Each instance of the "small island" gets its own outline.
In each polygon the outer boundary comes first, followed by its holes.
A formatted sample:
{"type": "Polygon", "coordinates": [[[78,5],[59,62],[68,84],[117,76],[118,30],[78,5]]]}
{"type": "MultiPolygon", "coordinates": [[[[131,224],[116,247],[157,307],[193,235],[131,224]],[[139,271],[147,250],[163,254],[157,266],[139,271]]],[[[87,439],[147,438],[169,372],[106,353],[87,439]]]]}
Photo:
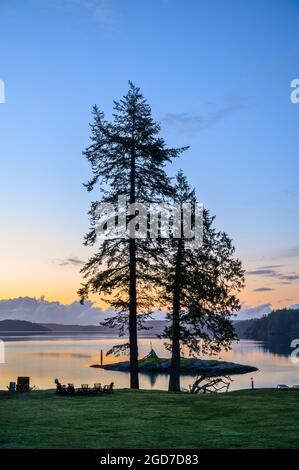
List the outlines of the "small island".
{"type": "MultiPolygon", "coordinates": [[[[186,375],[198,375],[212,377],[217,377],[229,375],[235,375],[244,374],[257,371],[256,367],[213,359],[207,360],[192,358],[181,358],[181,374],[186,375]]],[[[170,371],[171,359],[163,358],[158,357],[154,350],[151,350],[147,356],[139,360],[139,372],[146,374],[168,374],[170,371]]],[[[100,368],[107,370],[122,372],[130,372],[130,361],[122,361],[103,365],[96,364],[89,366],[95,368],[100,368]]]]}

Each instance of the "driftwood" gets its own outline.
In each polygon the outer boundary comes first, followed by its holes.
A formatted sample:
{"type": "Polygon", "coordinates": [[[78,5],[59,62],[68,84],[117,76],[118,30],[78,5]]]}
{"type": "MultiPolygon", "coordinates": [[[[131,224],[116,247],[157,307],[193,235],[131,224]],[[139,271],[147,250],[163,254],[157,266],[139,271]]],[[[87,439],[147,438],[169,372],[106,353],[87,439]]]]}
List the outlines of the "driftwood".
{"type": "Polygon", "coordinates": [[[216,393],[221,391],[228,392],[230,385],[233,380],[228,376],[218,377],[198,376],[193,384],[189,386],[189,393],[195,394],[202,393],[200,394],[212,393],[216,393]]]}

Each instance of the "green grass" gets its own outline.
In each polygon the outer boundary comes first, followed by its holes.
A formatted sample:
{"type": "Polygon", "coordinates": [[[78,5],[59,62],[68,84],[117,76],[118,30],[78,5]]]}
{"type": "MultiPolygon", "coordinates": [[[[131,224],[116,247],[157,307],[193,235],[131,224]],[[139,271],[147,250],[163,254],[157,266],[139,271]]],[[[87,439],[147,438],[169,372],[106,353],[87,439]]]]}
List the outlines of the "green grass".
{"type": "Polygon", "coordinates": [[[216,395],[198,396],[157,391],[142,391],[116,390],[113,395],[108,395],[68,397],[56,396],[54,391],[39,391],[23,394],[0,392],[0,448],[7,448],[198,448],[299,448],[299,391],[292,390],[288,391],[261,389],[256,391],[247,390],[216,395]]]}

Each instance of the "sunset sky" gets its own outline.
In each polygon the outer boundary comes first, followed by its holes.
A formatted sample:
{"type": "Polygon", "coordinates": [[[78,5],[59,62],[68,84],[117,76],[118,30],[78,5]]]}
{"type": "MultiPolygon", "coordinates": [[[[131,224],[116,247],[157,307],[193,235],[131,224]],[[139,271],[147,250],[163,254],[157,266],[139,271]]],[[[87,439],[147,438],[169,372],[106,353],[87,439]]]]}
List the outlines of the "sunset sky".
{"type": "Polygon", "coordinates": [[[80,284],[80,267],[91,252],[81,244],[89,225],[87,213],[92,196],[81,185],[89,179],[90,169],[81,152],[88,144],[92,105],[96,103],[111,117],[112,101],[126,93],[129,79],[141,88],[152,107],[154,118],[161,122],[163,136],[169,146],[190,146],[190,150],[168,168],[171,175],[181,167],[196,188],[199,200],[216,215],[216,226],[231,236],[247,271],[246,288],[241,295],[244,309],[288,306],[299,303],[299,222],[298,217],[299,175],[299,106],[290,102],[290,82],[299,76],[299,0],[226,1],[156,0],[0,0],[0,79],[5,82],[6,102],[0,105],[1,211],[1,244],[0,299],[24,296],[41,297],[66,303],[77,300],[76,292],[80,284]]]}

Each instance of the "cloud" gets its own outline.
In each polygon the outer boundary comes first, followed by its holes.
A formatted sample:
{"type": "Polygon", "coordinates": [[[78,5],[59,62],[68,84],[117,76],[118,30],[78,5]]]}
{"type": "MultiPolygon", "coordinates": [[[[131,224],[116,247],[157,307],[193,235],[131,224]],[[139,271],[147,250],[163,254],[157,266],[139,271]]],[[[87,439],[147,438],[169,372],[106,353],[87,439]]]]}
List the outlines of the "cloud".
{"type": "Polygon", "coordinates": [[[244,305],[238,313],[237,318],[239,320],[245,320],[255,318],[260,318],[264,315],[266,315],[272,311],[272,305],[269,303],[265,303],[267,304],[262,304],[255,307],[244,305]]]}
{"type": "Polygon", "coordinates": [[[299,304],[293,304],[288,307],[291,309],[299,309],[299,304]]]}
{"type": "Polygon", "coordinates": [[[294,246],[296,247],[289,248],[284,254],[284,256],[289,257],[299,257],[299,246],[294,246]]]}
{"type": "Polygon", "coordinates": [[[298,246],[293,246],[282,250],[277,254],[276,254],[275,258],[279,259],[290,258],[298,258],[299,256],[299,246],[297,245],[298,246]]]}
{"type": "Polygon", "coordinates": [[[266,287],[260,287],[262,288],[257,288],[252,291],[256,292],[262,292],[273,291],[274,289],[266,287]]]}
{"type": "Polygon", "coordinates": [[[37,0],[43,4],[53,6],[53,4],[63,8],[67,7],[78,8],[85,10],[91,14],[97,19],[104,23],[111,24],[115,22],[116,16],[116,12],[114,8],[111,0],[37,0]]]}
{"type": "MultiPolygon", "coordinates": [[[[172,113],[166,114],[162,121],[166,126],[170,127],[183,134],[192,135],[196,134],[209,127],[223,120],[237,112],[248,108],[248,105],[241,103],[236,103],[234,104],[230,104],[221,108],[211,110],[204,114],[198,114],[190,112],[172,113]]],[[[211,107],[215,108],[214,103],[204,103],[211,107]]]]}
{"type": "MultiPolygon", "coordinates": [[[[288,304],[291,302],[294,302],[295,300],[296,299],[289,298],[285,298],[278,301],[278,303],[279,305],[283,305],[283,308],[288,304]]],[[[290,308],[289,306],[288,308],[290,308]]]]}
{"type": "Polygon", "coordinates": [[[71,257],[64,260],[54,260],[54,263],[60,266],[82,266],[86,263],[84,261],[76,257],[71,257]]]}
{"type": "Polygon", "coordinates": [[[299,281],[299,275],[297,274],[291,274],[287,275],[280,275],[280,279],[284,280],[285,281],[299,281]]]}
{"type": "Polygon", "coordinates": [[[293,283],[292,281],[280,281],[279,284],[284,285],[289,285],[293,283]]]}
{"type": "Polygon", "coordinates": [[[13,299],[0,300],[0,320],[9,319],[25,320],[37,323],[57,323],[71,325],[97,325],[107,317],[113,314],[112,309],[103,310],[95,306],[91,301],[87,301],[82,306],[79,301],[74,302],[70,304],[63,304],[59,302],[46,301],[43,297],[39,299],[27,297],[21,297],[13,299]]]}
{"type": "Polygon", "coordinates": [[[296,272],[288,273],[282,273],[275,268],[278,268],[283,266],[281,265],[274,265],[270,266],[265,266],[257,268],[254,270],[246,271],[246,275],[249,276],[260,276],[269,277],[275,279],[281,284],[290,284],[294,282],[298,282],[299,280],[299,274],[295,273],[296,272]]]}
{"type": "Polygon", "coordinates": [[[275,265],[273,265],[261,266],[256,269],[260,269],[258,270],[262,269],[275,269],[285,267],[285,265],[279,264],[279,265],[277,264],[275,265]]]}
{"type": "Polygon", "coordinates": [[[257,270],[246,271],[246,275],[254,275],[265,276],[274,277],[278,277],[279,275],[275,270],[271,269],[255,269],[257,270]]]}
{"type": "MultiPolygon", "coordinates": [[[[238,312],[237,316],[237,320],[245,320],[257,318],[261,318],[261,317],[270,313],[273,309],[272,305],[270,303],[266,303],[254,307],[243,304],[242,309],[238,312]]],[[[286,308],[293,309],[299,309],[299,305],[298,303],[290,305],[290,306],[286,308]]],[[[286,302],[289,299],[285,299],[286,302]]]]}
{"type": "Polygon", "coordinates": [[[111,0],[63,0],[70,4],[81,7],[89,11],[95,16],[100,19],[109,22],[114,19],[115,15],[115,11],[112,7],[112,3],[111,0]]]}

